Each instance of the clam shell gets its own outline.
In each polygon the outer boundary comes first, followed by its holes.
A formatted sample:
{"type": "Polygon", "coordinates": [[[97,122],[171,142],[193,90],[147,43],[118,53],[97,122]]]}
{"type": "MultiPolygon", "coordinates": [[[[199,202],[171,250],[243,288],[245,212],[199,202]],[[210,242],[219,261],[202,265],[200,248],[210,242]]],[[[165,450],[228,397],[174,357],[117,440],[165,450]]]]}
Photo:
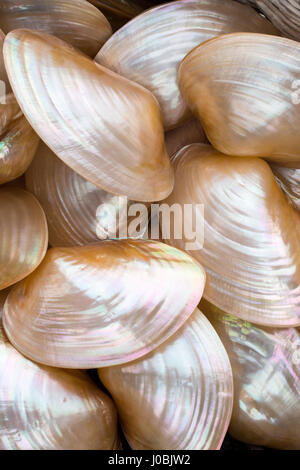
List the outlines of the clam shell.
{"type": "Polygon", "coordinates": [[[300,167],[300,106],[298,105],[300,84],[297,80],[299,74],[300,58],[300,44],[285,38],[251,33],[235,33],[210,40],[196,48],[185,57],[180,66],[178,76],[179,86],[184,98],[195,115],[200,119],[209,140],[216,149],[226,154],[237,156],[253,156],[266,158],[285,166],[300,167]]]}
{"type": "Polygon", "coordinates": [[[4,188],[0,190],[0,231],[1,235],[0,240],[0,290],[5,288],[21,280],[34,271],[41,262],[45,255],[48,244],[48,234],[46,218],[41,206],[33,195],[21,189],[15,188],[4,188]]]}
{"type": "MultiPolygon", "coordinates": [[[[165,202],[171,206],[175,203],[182,207],[186,204],[190,204],[192,208],[191,215],[187,213],[185,223],[195,228],[196,221],[197,238],[188,252],[204,266],[208,277],[204,294],[205,298],[226,312],[246,320],[266,326],[287,327],[300,325],[300,215],[288,202],[276,181],[269,166],[265,161],[255,158],[240,158],[223,155],[206,144],[194,144],[184,148],[177,155],[175,161],[175,185],[173,193],[165,202]],[[204,217],[198,210],[198,204],[204,204],[204,217]],[[204,245],[199,234],[203,230],[204,236],[204,245]]],[[[170,239],[161,234],[166,242],[181,249],[186,249],[187,236],[175,240],[172,229],[170,239]]]]}
{"type": "Polygon", "coordinates": [[[5,62],[13,89],[20,105],[29,121],[45,143],[72,169],[97,186],[109,192],[126,196],[133,200],[142,201],[154,201],[163,199],[171,192],[173,185],[173,174],[164,143],[164,136],[159,107],[152,94],[140,86],[98,65],[59,39],[30,30],[18,30],[8,34],[5,41],[4,50],[5,62]]]}
{"type": "Polygon", "coordinates": [[[5,33],[21,28],[28,28],[33,29],[56,36],[79,49],[93,58],[99,49],[112,34],[111,26],[103,14],[96,8],[84,0],[1,0],[0,9],[0,26],[5,33]]]}
{"type": "Polygon", "coordinates": [[[167,151],[171,159],[171,161],[177,152],[187,145],[195,143],[206,143],[208,142],[203,129],[199,121],[195,119],[185,123],[180,126],[165,133],[165,140],[167,151]]]}
{"type": "Polygon", "coordinates": [[[234,437],[252,445],[266,446],[281,449],[300,449],[300,430],[299,426],[300,414],[300,332],[292,328],[279,330],[270,328],[262,328],[239,319],[232,315],[228,315],[206,302],[200,305],[219,335],[228,353],[233,370],[234,390],[234,399],[233,412],[229,430],[234,437]]]}
{"type": "Polygon", "coordinates": [[[79,368],[93,368],[119,364],[134,360],[150,352],[178,330],[191,314],[200,300],[204,288],[205,274],[201,267],[188,255],[159,242],[140,240],[126,240],[122,241],[104,241],[99,244],[73,248],[54,248],[50,249],[43,263],[34,273],[12,290],[6,303],[3,318],[4,326],[10,341],[24,355],[38,362],[58,367],[79,368]]]}
{"type": "Polygon", "coordinates": [[[153,449],[182,450],[219,449],[221,445],[228,427],[231,414],[233,389],[231,368],[226,352],[216,333],[202,313],[197,309],[181,329],[166,343],[146,357],[126,365],[98,370],[100,378],[113,397],[119,412],[123,429],[130,446],[134,449],[145,450],[153,449]]]}
{"type": "MultiPolygon", "coordinates": [[[[111,399],[95,385],[84,372],[74,371],[68,371],[38,365],[26,359],[8,342],[3,330],[0,325],[0,450],[46,450],[115,449],[119,448],[116,411],[111,399]]],[[[1,291],[0,293],[0,313],[1,311],[1,291]]]]}
{"type": "Polygon", "coordinates": [[[298,0],[238,0],[244,3],[249,4],[254,7],[259,9],[283,34],[285,36],[295,40],[300,41],[300,5],[298,0]]]}
{"type": "Polygon", "coordinates": [[[295,208],[300,211],[300,169],[288,168],[273,164],[271,168],[274,174],[282,189],[295,208]]]}
{"type": "Polygon", "coordinates": [[[220,34],[238,31],[250,31],[264,33],[277,34],[277,30],[264,18],[248,7],[229,0],[222,2],[218,0],[181,0],[158,6],[143,13],[135,18],[118,31],[109,39],[96,56],[95,60],[102,65],[142,85],[151,91],[157,98],[161,106],[164,125],[166,129],[173,128],[188,119],[191,115],[179,92],[176,74],[180,62],[188,52],[201,43],[220,34]]]}
{"type": "Polygon", "coordinates": [[[34,156],[39,142],[39,138],[33,130],[22,113],[14,96],[10,94],[5,97],[5,104],[0,103],[0,184],[14,180],[23,174],[29,166],[34,156]]]}
{"type": "MultiPolygon", "coordinates": [[[[131,203],[126,197],[115,196],[100,189],[76,173],[62,162],[45,144],[41,143],[33,162],[26,174],[26,187],[37,197],[43,208],[47,218],[49,230],[49,241],[52,246],[72,246],[89,244],[103,238],[114,238],[122,235],[122,233],[129,234],[131,218],[126,216],[131,203]],[[103,208],[102,212],[98,211],[101,206],[103,208]],[[115,220],[117,215],[117,227],[115,220]]],[[[146,210],[138,234],[141,238],[148,231],[148,214],[146,210]]]]}

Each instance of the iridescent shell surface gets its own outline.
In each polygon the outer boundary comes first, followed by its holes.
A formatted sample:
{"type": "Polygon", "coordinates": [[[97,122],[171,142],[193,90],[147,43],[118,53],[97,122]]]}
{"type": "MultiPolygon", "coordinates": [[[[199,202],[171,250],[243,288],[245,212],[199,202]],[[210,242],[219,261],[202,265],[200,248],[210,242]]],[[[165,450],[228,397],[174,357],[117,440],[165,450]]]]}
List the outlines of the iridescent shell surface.
{"type": "Polygon", "coordinates": [[[281,449],[300,449],[300,430],[299,426],[300,414],[300,335],[298,330],[291,328],[283,330],[258,327],[250,323],[226,314],[205,302],[202,306],[204,312],[216,330],[226,349],[233,369],[234,389],[234,399],[233,412],[229,431],[235,438],[247,443],[262,446],[281,449]]]}
{"type": "MultiPolygon", "coordinates": [[[[204,236],[204,244],[202,244],[203,237],[198,236],[193,243],[193,250],[189,253],[204,266],[207,274],[207,282],[204,294],[205,298],[226,312],[257,324],[278,327],[300,326],[300,215],[287,200],[276,181],[268,164],[263,160],[255,158],[239,158],[221,154],[208,145],[202,144],[194,144],[184,148],[175,158],[175,187],[173,193],[166,201],[170,206],[175,203],[183,207],[185,203],[192,206],[191,214],[186,217],[185,223],[196,227],[204,236]],[[200,204],[204,204],[204,216],[200,209],[200,204]]],[[[175,239],[172,232],[169,240],[162,234],[165,241],[178,248],[185,249],[187,241],[184,231],[182,239],[175,239]]]]}
{"type": "Polygon", "coordinates": [[[238,0],[243,3],[248,4],[260,10],[282,33],[285,36],[295,40],[300,41],[300,7],[299,0],[238,0]]]}
{"type": "Polygon", "coordinates": [[[132,20],[115,33],[106,43],[95,58],[98,63],[142,85],[151,91],[159,101],[162,111],[164,125],[166,129],[174,128],[189,118],[190,113],[179,92],[176,75],[179,64],[186,54],[199,44],[218,35],[238,31],[250,31],[271,34],[277,34],[277,30],[264,18],[249,7],[241,5],[234,1],[206,0],[181,0],[158,6],[143,13],[132,20]]]}
{"type": "Polygon", "coordinates": [[[4,49],[5,63],[13,90],[21,107],[29,122],[47,145],[72,169],[97,186],[109,192],[126,196],[132,200],[143,201],[154,201],[163,199],[171,192],[173,185],[173,173],[164,143],[164,135],[158,103],[151,93],[142,87],[100,66],[64,42],[52,36],[29,30],[18,30],[8,34],[5,40],[4,49]]]}
{"type": "Polygon", "coordinates": [[[48,242],[48,232],[46,218],[41,206],[33,195],[21,189],[20,188],[0,188],[0,290],[5,288],[21,280],[31,273],[40,264],[46,253],[48,242]]]}
{"type": "Polygon", "coordinates": [[[33,158],[39,143],[39,138],[31,127],[20,109],[14,96],[11,93],[5,96],[4,103],[0,102],[0,184],[11,181],[17,178],[25,172],[29,166],[33,158]]]}
{"type": "Polygon", "coordinates": [[[19,28],[27,28],[39,30],[39,31],[56,36],[71,44],[93,58],[99,49],[112,34],[111,26],[103,14],[92,5],[83,0],[1,0],[0,7],[0,27],[6,33],[19,28]]]}
{"type": "Polygon", "coordinates": [[[6,291],[0,291],[0,450],[81,450],[115,449],[119,448],[116,410],[110,398],[99,389],[84,372],[68,371],[38,365],[26,359],[9,343],[1,326],[1,312],[6,291]]]}
{"type": "Polygon", "coordinates": [[[216,149],[228,155],[260,157],[272,160],[283,166],[300,167],[300,135],[299,131],[300,121],[299,90],[300,44],[289,39],[262,34],[246,33],[235,33],[213,39],[201,45],[188,54],[182,62],[178,74],[178,83],[184,98],[196,117],[200,119],[209,140],[216,149]]]}
{"type": "Polygon", "coordinates": [[[205,274],[202,268],[187,254],[159,242],[142,240],[126,240],[122,241],[106,241],[84,247],[50,248],[42,265],[30,276],[13,288],[6,303],[3,318],[4,326],[9,339],[20,352],[33,360],[52,366],[74,368],[93,368],[124,363],[143,356],[155,348],[176,332],[192,313],[199,302],[204,288],[205,274]]]}
{"type": "Polygon", "coordinates": [[[141,216],[141,225],[138,231],[131,230],[132,217],[130,217],[130,207],[133,202],[122,196],[116,196],[100,189],[76,173],[59,159],[45,144],[41,143],[33,162],[26,174],[26,187],[37,197],[43,208],[47,218],[49,230],[49,241],[52,246],[69,246],[84,245],[108,238],[126,238],[131,235],[141,238],[147,233],[148,223],[148,212],[146,207],[141,216]]]}
{"type": "Polygon", "coordinates": [[[292,203],[296,209],[300,210],[300,169],[281,167],[279,165],[273,164],[271,167],[274,174],[282,189],[288,198],[292,203]]]}
{"type": "Polygon", "coordinates": [[[134,449],[144,450],[155,449],[182,450],[219,449],[229,424],[231,414],[233,389],[231,367],[222,343],[208,321],[197,308],[194,313],[181,329],[163,345],[146,357],[126,365],[98,370],[100,378],[115,400],[120,416],[122,427],[130,446],[134,449]]]}
{"type": "Polygon", "coordinates": [[[30,164],[36,151],[39,139],[23,115],[15,98],[11,92],[11,88],[4,65],[3,46],[5,35],[0,29],[0,184],[14,180],[24,173],[30,164]]]}

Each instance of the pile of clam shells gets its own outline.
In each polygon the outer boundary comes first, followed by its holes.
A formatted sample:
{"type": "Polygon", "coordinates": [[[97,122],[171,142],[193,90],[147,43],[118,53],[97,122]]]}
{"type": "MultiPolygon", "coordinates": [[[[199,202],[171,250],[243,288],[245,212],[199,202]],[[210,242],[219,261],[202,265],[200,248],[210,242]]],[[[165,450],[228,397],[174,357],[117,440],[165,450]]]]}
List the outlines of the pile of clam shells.
{"type": "Polygon", "coordinates": [[[226,434],[249,445],[283,449],[300,449],[300,42],[300,10],[298,1],[181,0],[155,5],[149,0],[1,0],[0,12],[0,324],[0,449],[97,449],[118,450],[127,445],[137,450],[220,450],[226,434]],[[157,205],[191,209],[186,221],[202,232],[192,245],[186,232],[177,238],[176,229],[184,223],[174,210],[168,233],[161,224],[157,238],[152,235],[151,207],[157,205]],[[127,231],[134,217],[124,220],[120,213],[137,205],[147,207],[137,237],[127,231]],[[113,225],[111,212],[98,213],[99,207],[113,208],[117,217],[113,225]]]}

